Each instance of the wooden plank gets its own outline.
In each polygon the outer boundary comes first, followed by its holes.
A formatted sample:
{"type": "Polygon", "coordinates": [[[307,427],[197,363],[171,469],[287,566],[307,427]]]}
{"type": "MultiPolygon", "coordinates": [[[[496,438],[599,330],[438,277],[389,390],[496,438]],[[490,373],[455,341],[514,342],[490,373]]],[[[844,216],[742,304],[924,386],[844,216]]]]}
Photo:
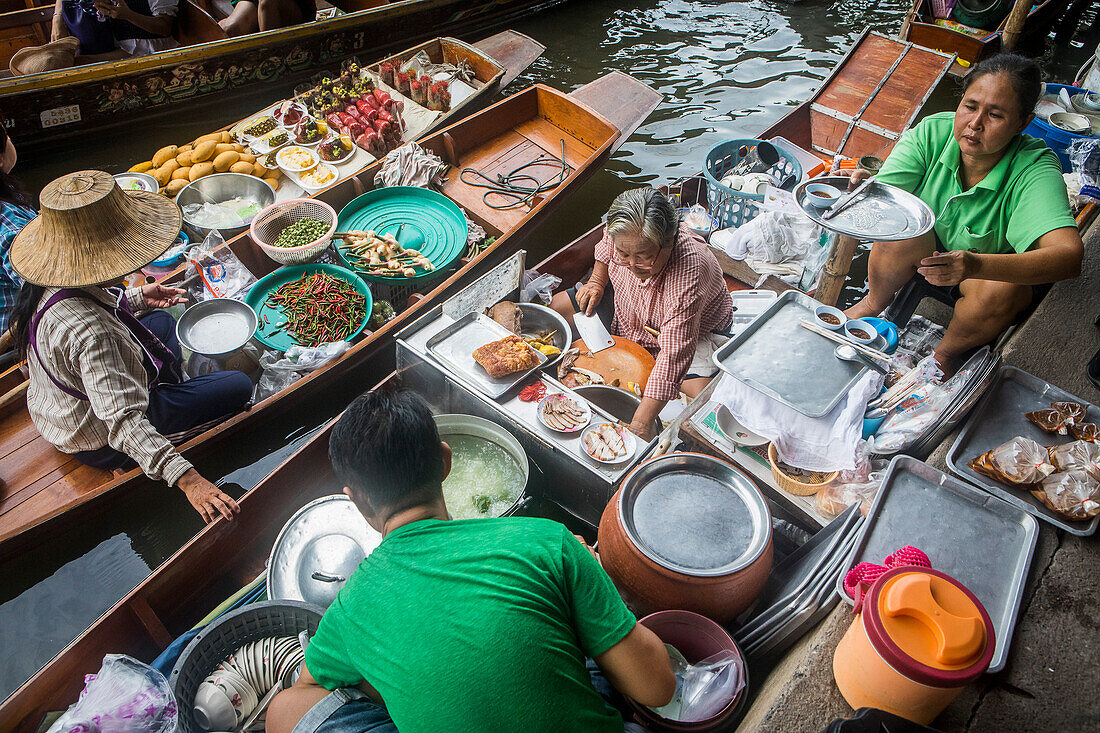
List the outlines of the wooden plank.
{"type": "MultiPolygon", "coordinates": [[[[33,483],[65,464],[71,457],[59,451],[52,445],[43,439],[38,439],[27,443],[6,456],[0,466],[0,480],[4,487],[4,491],[13,493],[33,483]]],[[[4,502],[0,502],[0,515],[4,510],[4,502]]]]}
{"type": "Polygon", "coordinates": [[[924,49],[913,47],[886,81],[861,117],[863,121],[898,133],[907,128],[925,101],[928,92],[937,83],[950,59],[924,49]]]}
{"type": "Polygon", "coordinates": [[[845,63],[837,69],[815,100],[817,104],[850,116],[855,116],[860,111],[887,71],[902,52],[904,44],[870,33],[845,63]]]}
{"type": "MultiPolygon", "coordinates": [[[[562,143],[565,143],[565,161],[575,169],[580,166],[591,156],[593,148],[574,137],[568,132],[541,118],[535,117],[514,127],[515,132],[525,137],[544,151],[544,154],[560,160],[562,153],[562,143]]],[[[545,170],[539,170],[543,165],[530,170],[544,183],[547,178],[545,170]]]]}
{"type": "Polygon", "coordinates": [[[610,121],[619,130],[620,136],[612,147],[612,152],[622,145],[657,107],[664,99],[660,93],[641,82],[621,72],[615,71],[574,90],[570,95],[610,121]]]}
{"type": "Polygon", "coordinates": [[[546,47],[528,36],[513,30],[506,30],[473,44],[473,46],[484,53],[504,67],[505,71],[500,81],[501,88],[505,87],[542,55],[546,47]]]}
{"type": "Polygon", "coordinates": [[[38,431],[25,412],[7,417],[0,422],[0,460],[38,436],[38,431]]]}
{"type": "Polygon", "coordinates": [[[0,543],[7,540],[28,528],[52,518],[83,502],[87,496],[95,496],[114,487],[113,473],[83,465],[73,459],[51,472],[19,494],[0,503],[0,543]]]}

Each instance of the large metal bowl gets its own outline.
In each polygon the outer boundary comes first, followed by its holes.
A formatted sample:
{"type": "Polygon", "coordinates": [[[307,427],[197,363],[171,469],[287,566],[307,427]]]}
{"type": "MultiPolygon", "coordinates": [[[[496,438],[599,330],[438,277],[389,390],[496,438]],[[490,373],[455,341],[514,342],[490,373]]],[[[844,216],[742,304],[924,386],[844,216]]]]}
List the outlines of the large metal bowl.
{"type": "Polygon", "coordinates": [[[245,303],[227,298],[212,298],[193,305],[182,314],[176,325],[176,333],[180,344],[192,352],[213,358],[226,358],[243,347],[254,335],[258,325],[256,312],[245,303]]]}
{"type": "MultiPolygon", "coordinates": [[[[176,202],[182,213],[184,206],[191,204],[221,203],[237,197],[255,200],[261,210],[275,203],[275,192],[271,185],[259,178],[249,175],[234,173],[221,173],[204,177],[190,183],[177,194],[176,202]]],[[[184,225],[193,241],[202,241],[214,229],[199,226],[192,222],[183,214],[184,225]]],[[[241,233],[248,230],[251,219],[241,226],[220,229],[221,236],[227,241],[241,233]]]]}
{"type": "Polygon", "coordinates": [[[520,443],[508,430],[489,420],[472,415],[458,414],[441,414],[434,417],[441,440],[447,441],[449,437],[457,435],[469,435],[494,443],[511,456],[520,467],[523,480],[523,485],[516,499],[510,507],[502,512],[499,516],[509,516],[527,503],[526,489],[529,478],[530,467],[527,455],[520,443]]]}
{"type": "MultiPolygon", "coordinates": [[[[518,303],[522,315],[521,328],[523,335],[533,335],[538,332],[553,331],[552,342],[562,353],[569,347],[571,334],[569,323],[559,314],[551,308],[533,303],[518,303]]],[[[548,357],[542,368],[547,368],[557,363],[563,357],[560,353],[553,357],[548,357]]]]}

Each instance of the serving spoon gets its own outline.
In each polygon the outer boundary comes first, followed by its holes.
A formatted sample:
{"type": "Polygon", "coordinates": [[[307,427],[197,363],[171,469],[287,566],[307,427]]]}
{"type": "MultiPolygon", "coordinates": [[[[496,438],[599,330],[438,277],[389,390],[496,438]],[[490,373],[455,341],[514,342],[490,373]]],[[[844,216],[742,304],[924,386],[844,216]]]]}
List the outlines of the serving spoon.
{"type": "Polygon", "coordinates": [[[848,345],[839,345],[834,349],[834,353],[837,358],[842,360],[861,364],[870,368],[884,375],[887,374],[887,370],[880,365],[856,351],[856,349],[848,345]]]}

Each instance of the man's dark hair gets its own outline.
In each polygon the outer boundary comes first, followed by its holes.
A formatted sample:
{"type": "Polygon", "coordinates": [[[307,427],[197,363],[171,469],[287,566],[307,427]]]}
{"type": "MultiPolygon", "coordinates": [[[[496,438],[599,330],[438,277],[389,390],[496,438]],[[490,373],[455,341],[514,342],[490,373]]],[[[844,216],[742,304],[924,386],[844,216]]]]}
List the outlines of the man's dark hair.
{"type": "Polygon", "coordinates": [[[333,428],[329,444],[329,457],[337,476],[354,492],[367,499],[373,508],[397,511],[433,500],[440,495],[444,471],[441,443],[435,421],[427,404],[416,393],[403,389],[382,389],[365,393],[352,402],[333,428]]]}

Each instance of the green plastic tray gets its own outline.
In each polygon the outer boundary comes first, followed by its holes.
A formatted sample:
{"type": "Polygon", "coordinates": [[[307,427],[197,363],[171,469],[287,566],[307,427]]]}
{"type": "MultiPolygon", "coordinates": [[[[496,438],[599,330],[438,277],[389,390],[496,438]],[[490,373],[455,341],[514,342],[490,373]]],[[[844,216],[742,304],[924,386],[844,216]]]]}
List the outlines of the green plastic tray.
{"type": "Polygon", "coordinates": [[[325,272],[348,282],[365,297],[365,317],[358,328],[344,340],[351,341],[362,332],[372,312],[373,300],[369,287],[359,276],[345,268],[325,262],[284,267],[260,279],[248,292],[245,301],[256,312],[260,325],[256,331],[255,338],[270,348],[285,352],[290,346],[299,345],[297,341],[284,330],[270,335],[263,335],[264,331],[284,320],[281,308],[265,305],[269,294],[284,284],[320,272],[325,272]],[[265,327],[262,320],[266,314],[271,326],[265,327]]]}
{"type": "MultiPolygon", "coordinates": [[[[365,280],[381,283],[414,283],[423,278],[432,276],[451,265],[465,251],[468,235],[468,226],[462,210],[449,198],[433,190],[408,186],[397,186],[373,190],[354,199],[341,210],[338,220],[338,231],[372,230],[381,235],[392,234],[403,247],[419,250],[435,267],[435,271],[423,273],[411,278],[369,275],[356,268],[352,268],[365,280]]],[[[347,264],[342,245],[338,242],[337,251],[347,264]]]]}

